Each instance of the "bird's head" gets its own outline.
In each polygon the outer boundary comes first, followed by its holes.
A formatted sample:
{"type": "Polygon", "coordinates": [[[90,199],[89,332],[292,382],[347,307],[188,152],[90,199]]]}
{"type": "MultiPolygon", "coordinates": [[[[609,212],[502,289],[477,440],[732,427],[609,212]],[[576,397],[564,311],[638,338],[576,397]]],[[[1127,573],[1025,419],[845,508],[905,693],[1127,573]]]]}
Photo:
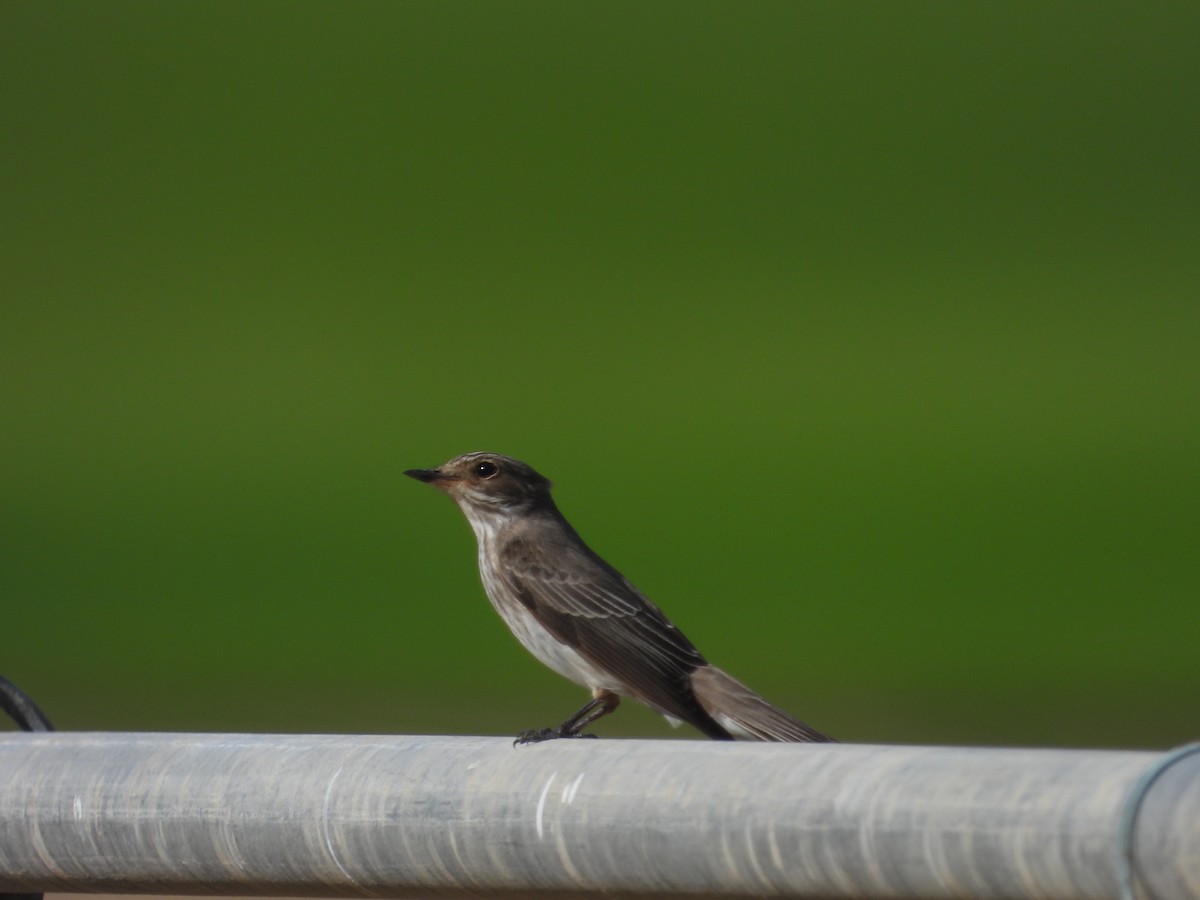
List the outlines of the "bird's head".
{"type": "Polygon", "coordinates": [[[525,463],[500,454],[480,451],[461,455],[434,469],[409,469],[405,474],[418,480],[434,485],[452,497],[467,515],[508,515],[529,510],[549,500],[551,482],[525,463]]]}

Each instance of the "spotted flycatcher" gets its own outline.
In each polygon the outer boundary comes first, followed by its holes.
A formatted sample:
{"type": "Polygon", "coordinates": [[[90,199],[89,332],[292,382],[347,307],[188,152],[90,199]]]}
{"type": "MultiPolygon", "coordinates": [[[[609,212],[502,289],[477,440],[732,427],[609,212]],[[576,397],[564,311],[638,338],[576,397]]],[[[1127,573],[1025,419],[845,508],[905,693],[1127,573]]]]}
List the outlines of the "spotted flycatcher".
{"type": "Polygon", "coordinates": [[[480,574],[489,600],[521,644],[544,664],[570,680],[591,690],[593,699],[558,727],[525,731],[516,738],[518,743],[581,736],[584,727],[616,709],[622,696],[637,699],[676,724],[684,720],[711,738],[803,742],[820,742],[832,740],[784,712],[705,659],[655,605],[585,544],[551,500],[551,483],[525,463],[496,453],[476,452],[457,457],[437,468],[407,470],[407,475],[440,488],[459,505],[476,533],[480,574]]]}

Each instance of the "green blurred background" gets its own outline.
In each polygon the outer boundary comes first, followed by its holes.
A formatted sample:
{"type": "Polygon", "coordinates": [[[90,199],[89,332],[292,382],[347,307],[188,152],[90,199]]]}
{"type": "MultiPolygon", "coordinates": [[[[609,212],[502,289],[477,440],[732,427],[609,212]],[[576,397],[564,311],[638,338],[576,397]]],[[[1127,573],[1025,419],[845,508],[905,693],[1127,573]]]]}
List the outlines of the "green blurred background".
{"type": "MultiPolygon", "coordinates": [[[[1162,747],[1196,737],[1200,720],[1200,175],[1200,5],[1180,3],[95,3],[9,2],[0,7],[0,379],[0,672],[31,691],[62,728],[499,733],[558,723],[586,697],[523,653],[491,610],[478,584],[470,529],[449,501],[400,473],[476,448],[523,457],[556,481],[559,504],[588,541],[665,609],[709,657],[815,725],[849,741],[1162,747]]],[[[630,703],[597,730],[606,735],[684,735],[630,703]]]]}

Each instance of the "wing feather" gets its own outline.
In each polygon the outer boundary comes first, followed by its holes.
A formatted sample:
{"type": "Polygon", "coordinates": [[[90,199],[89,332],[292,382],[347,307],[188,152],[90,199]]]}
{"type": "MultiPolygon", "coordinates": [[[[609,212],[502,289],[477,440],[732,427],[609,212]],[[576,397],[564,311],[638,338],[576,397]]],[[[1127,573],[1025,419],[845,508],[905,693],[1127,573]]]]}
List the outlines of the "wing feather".
{"type": "Polygon", "coordinates": [[[714,724],[697,702],[690,688],[691,673],[707,662],[692,643],[646,598],[626,578],[583,546],[548,548],[516,536],[500,549],[499,577],[549,632],[622,683],[630,694],[663,713],[685,720],[710,734],[714,724]]]}

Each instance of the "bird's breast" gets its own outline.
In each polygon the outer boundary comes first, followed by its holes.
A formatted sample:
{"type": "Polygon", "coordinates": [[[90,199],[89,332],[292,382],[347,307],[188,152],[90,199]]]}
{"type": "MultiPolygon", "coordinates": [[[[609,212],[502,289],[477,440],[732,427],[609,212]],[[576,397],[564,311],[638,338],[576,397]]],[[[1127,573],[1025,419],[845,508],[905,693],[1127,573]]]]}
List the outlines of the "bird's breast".
{"type": "Polygon", "coordinates": [[[480,551],[480,573],[485,591],[492,605],[521,645],[546,666],[575,683],[593,690],[599,688],[625,695],[629,693],[621,682],[595,666],[579,653],[548,630],[497,575],[491,564],[488,551],[481,542],[480,551]]]}

